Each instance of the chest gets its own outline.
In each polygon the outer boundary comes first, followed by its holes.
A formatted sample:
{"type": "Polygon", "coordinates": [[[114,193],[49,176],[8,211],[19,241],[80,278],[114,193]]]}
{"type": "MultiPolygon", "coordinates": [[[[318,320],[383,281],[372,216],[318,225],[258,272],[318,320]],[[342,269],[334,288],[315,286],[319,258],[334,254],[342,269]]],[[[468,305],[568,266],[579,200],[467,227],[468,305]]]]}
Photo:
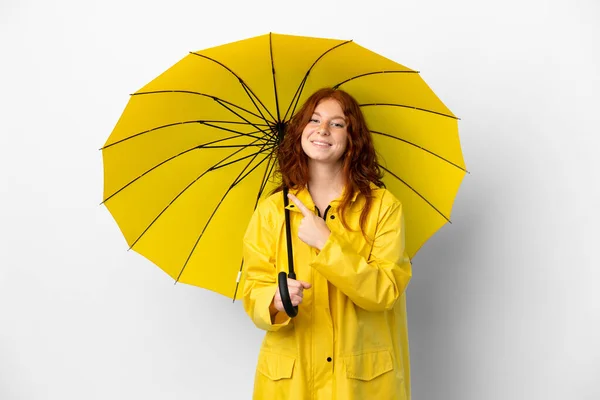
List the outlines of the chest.
{"type": "MultiPolygon", "coordinates": [[[[320,206],[316,204],[307,207],[312,210],[322,218],[330,231],[336,234],[339,239],[349,246],[348,248],[365,258],[369,258],[371,250],[371,243],[366,240],[360,228],[359,222],[361,209],[350,208],[346,215],[346,222],[351,229],[348,229],[344,226],[337,206],[324,203],[320,206]]],[[[319,253],[319,251],[305,243],[298,237],[298,229],[304,217],[300,212],[290,212],[290,229],[292,256],[295,270],[299,277],[303,276],[305,280],[310,280],[309,276],[313,273],[310,264],[319,253]]],[[[278,224],[278,232],[276,244],[276,255],[275,259],[278,270],[288,271],[288,250],[285,225],[285,219],[281,218],[278,224]]],[[[365,229],[372,237],[375,232],[375,225],[368,219],[365,229]]]]}

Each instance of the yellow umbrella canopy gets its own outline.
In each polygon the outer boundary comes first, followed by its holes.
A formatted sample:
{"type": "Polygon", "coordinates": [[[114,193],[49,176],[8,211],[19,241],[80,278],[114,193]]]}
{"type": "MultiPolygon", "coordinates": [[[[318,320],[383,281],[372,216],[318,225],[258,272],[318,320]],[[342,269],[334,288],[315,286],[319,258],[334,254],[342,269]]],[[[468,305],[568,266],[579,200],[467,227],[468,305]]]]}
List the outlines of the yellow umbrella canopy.
{"type": "Polygon", "coordinates": [[[113,216],[131,249],[146,257],[177,281],[201,287],[234,299],[238,290],[242,261],[242,238],[257,202],[275,187],[272,174],[277,161],[274,152],[284,132],[285,124],[308,96],[322,87],[340,88],[349,93],[359,102],[373,136],[386,185],[401,201],[405,210],[407,255],[412,258],[423,244],[449,220],[454,199],[466,171],[459,140],[457,119],[428,86],[417,72],[364,48],[352,41],[285,35],[271,33],[191,53],[132,95],[124,111],[102,149],[104,168],[104,204],[113,216]]]}

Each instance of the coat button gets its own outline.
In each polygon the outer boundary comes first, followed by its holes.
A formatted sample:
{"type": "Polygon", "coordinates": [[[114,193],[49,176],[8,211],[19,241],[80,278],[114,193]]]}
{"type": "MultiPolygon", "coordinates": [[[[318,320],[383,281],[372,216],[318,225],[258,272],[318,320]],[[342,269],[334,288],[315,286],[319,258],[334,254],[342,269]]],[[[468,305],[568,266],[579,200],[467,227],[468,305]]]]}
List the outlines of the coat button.
{"type": "Polygon", "coordinates": [[[331,362],[332,360],[331,356],[330,358],[329,356],[327,359],[327,362],[331,362]]]}
{"type": "Polygon", "coordinates": [[[336,216],[332,215],[331,214],[330,219],[335,219],[335,217],[336,216]]]}

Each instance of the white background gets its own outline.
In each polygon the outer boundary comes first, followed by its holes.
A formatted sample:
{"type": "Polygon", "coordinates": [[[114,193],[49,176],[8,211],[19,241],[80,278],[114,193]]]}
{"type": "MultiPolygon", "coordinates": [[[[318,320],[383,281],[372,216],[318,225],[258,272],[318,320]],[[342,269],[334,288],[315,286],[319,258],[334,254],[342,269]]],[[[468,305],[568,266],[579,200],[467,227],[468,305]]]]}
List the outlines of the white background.
{"type": "Polygon", "coordinates": [[[271,32],[350,39],[418,71],[457,116],[468,170],[452,212],[453,224],[444,226],[422,249],[414,260],[414,277],[408,290],[413,400],[600,399],[600,265],[598,261],[600,212],[598,144],[600,105],[600,5],[596,0],[487,2],[471,0],[436,1],[239,1],[79,1],[1,0],[0,15],[0,399],[249,399],[261,335],[242,311],[241,304],[192,286],[175,285],[167,275],[128,248],[102,201],[102,147],[132,93],[191,51],[271,32]]]}

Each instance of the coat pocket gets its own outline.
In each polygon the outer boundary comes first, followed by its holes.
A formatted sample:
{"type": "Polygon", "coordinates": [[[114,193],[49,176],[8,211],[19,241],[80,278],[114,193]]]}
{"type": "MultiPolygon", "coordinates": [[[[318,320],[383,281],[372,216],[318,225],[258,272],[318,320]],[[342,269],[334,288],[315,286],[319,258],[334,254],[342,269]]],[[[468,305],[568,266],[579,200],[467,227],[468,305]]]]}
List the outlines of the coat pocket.
{"type": "Polygon", "coordinates": [[[267,352],[264,350],[260,352],[257,369],[262,374],[271,380],[274,381],[291,378],[295,363],[295,358],[286,355],[267,352]]]}
{"type": "Polygon", "coordinates": [[[394,369],[392,357],[390,351],[386,349],[387,350],[382,350],[357,354],[343,357],[346,370],[346,374],[347,378],[365,381],[369,381],[394,369]]]}

